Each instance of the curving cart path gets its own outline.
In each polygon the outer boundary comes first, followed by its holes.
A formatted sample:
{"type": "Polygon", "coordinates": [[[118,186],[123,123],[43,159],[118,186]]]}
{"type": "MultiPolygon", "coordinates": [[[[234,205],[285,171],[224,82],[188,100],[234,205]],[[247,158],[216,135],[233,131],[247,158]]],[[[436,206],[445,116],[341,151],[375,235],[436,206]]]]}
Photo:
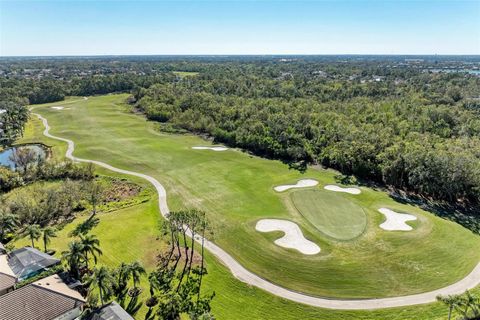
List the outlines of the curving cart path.
{"type": "MultiPolygon", "coordinates": [[[[332,309],[357,310],[364,310],[406,306],[429,303],[436,301],[436,296],[441,295],[458,294],[475,287],[480,284],[480,263],[475,267],[471,273],[461,280],[449,286],[433,291],[412,295],[387,298],[347,300],[349,299],[334,299],[315,297],[304,294],[287,289],[272,283],[247,270],[229,254],[209,240],[204,239],[205,248],[213,254],[225,265],[229,268],[231,272],[236,278],[245,283],[259,288],[279,297],[287,299],[296,302],[317,307],[332,309]]],[[[34,113],[43,123],[45,129],[43,133],[46,137],[66,142],[68,146],[66,153],[66,157],[74,161],[92,163],[118,173],[140,177],[150,182],[156,189],[158,193],[158,202],[160,211],[163,217],[166,217],[169,213],[166,190],[159,181],[152,177],[144,174],[117,168],[100,161],[78,158],[73,156],[74,148],[74,141],[49,134],[50,127],[47,120],[39,114],[34,113]]],[[[194,238],[198,242],[203,241],[199,235],[194,238]]]]}

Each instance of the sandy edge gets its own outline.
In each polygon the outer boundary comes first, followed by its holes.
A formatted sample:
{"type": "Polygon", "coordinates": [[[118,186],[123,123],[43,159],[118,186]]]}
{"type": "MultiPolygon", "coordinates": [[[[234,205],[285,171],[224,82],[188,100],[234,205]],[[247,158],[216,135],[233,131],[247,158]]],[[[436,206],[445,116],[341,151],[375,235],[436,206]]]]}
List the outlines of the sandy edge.
{"type": "Polygon", "coordinates": [[[405,222],[409,221],[413,221],[417,220],[417,217],[413,215],[405,213],[399,213],[387,208],[381,208],[377,210],[384,215],[387,220],[381,224],[380,223],[380,228],[389,231],[410,231],[414,229],[405,222]]]}
{"type": "Polygon", "coordinates": [[[336,192],[342,192],[357,195],[361,193],[361,190],[358,188],[349,187],[351,188],[345,188],[335,185],[327,185],[323,187],[325,188],[323,189],[336,192]]]}
{"type": "Polygon", "coordinates": [[[280,238],[274,241],[276,245],[286,248],[294,249],[306,255],[313,255],[318,254],[321,250],[319,246],[313,242],[309,240],[304,237],[303,233],[297,224],[291,221],[278,219],[262,219],[257,222],[256,226],[256,230],[260,232],[264,232],[281,231],[285,234],[280,238]]]}
{"type": "Polygon", "coordinates": [[[290,189],[297,188],[301,188],[312,187],[318,185],[318,181],[313,179],[299,179],[296,184],[292,185],[282,185],[276,186],[275,185],[274,190],[278,192],[282,192],[290,189]]]}

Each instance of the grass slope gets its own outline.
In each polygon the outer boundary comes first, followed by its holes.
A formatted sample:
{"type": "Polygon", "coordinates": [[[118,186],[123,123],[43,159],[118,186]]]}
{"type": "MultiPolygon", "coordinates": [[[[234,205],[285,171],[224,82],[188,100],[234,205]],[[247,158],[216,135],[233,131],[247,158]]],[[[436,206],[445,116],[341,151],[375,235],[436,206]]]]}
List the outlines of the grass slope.
{"type": "Polygon", "coordinates": [[[291,198],[296,209],[310,222],[320,231],[333,238],[339,240],[349,240],[355,238],[363,233],[367,225],[366,215],[360,206],[350,201],[348,196],[341,194],[329,192],[321,190],[312,189],[295,191],[291,193],[291,198]]]}
{"type": "Polygon", "coordinates": [[[236,150],[217,152],[205,150],[192,150],[191,146],[206,145],[205,141],[191,135],[165,135],[154,130],[154,125],[141,117],[128,112],[123,104],[126,95],[108,95],[70,103],[65,110],[54,110],[47,106],[38,107],[38,111],[48,118],[54,134],[72,139],[76,142],[76,156],[106,161],[115,166],[152,175],[166,185],[171,209],[194,206],[207,212],[214,228],[214,240],[248,268],[266,278],[283,286],[312,294],[334,297],[378,297],[400,295],[426,291],[447,285],[464,277],[480,259],[479,238],[456,224],[443,220],[415,207],[396,203],[383,192],[364,188],[362,195],[351,197],[351,201],[363,209],[367,215],[368,229],[363,235],[350,242],[337,242],[323,235],[297,212],[289,199],[289,192],[278,194],[273,191],[272,186],[296,182],[299,178],[314,178],[320,182],[320,188],[326,184],[335,183],[335,172],[328,170],[309,170],[304,174],[291,170],[280,162],[254,157],[236,150]],[[299,224],[306,236],[322,246],[322,253],[312,257],[281,248],[273,244],[272,235],[255,232],[254,225],[259,218],[278,218],[289,219],[299,224]],[[377,227],[384,218],[376,210],[384,206],[404,212],[414,212],[420,219],[413,223],[415,230],[408,233],[386,232],[377,227]]]}

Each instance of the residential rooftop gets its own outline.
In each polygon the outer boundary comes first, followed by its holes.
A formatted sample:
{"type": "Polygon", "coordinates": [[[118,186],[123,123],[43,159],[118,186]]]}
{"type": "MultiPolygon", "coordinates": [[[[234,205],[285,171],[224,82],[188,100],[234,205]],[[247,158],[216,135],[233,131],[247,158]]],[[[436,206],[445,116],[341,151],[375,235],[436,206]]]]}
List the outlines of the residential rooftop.
{"type": "Polygon", "coordinates": [[[42,279],[24,287],[15,290],[0,297],[0,319],[17,320],[25,320],[29,319],[42,320],[51,320],[63,316],[67,319],[72,319],[80,314],[80,309],[86,301],[78,292],[69,288],[57,274],[52,276],[42,279]],[[66,313],[69,317],[65,317],[66,313]]]}
{"type": "Polygon", "coordinates": [[[127,313],[119,304],[113,301],[92,313],[87,319],[90,320],[134,320],[134,318],[127,313]]]}

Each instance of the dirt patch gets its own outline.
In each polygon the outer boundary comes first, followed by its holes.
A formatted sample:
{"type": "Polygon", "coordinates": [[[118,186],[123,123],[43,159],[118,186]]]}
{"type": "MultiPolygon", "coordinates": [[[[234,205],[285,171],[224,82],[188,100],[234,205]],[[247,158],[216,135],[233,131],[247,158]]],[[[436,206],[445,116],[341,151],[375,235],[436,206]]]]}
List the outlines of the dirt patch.
{"type": "Polygon", "coordinates": [[[118,202],[130,198],[137,196],[141,192],[142,188],[138,185],[131,182],[126,181],[122,180],[114,180],[103,192],[102,198],[105,203],[112,202],[118,202]]]}

